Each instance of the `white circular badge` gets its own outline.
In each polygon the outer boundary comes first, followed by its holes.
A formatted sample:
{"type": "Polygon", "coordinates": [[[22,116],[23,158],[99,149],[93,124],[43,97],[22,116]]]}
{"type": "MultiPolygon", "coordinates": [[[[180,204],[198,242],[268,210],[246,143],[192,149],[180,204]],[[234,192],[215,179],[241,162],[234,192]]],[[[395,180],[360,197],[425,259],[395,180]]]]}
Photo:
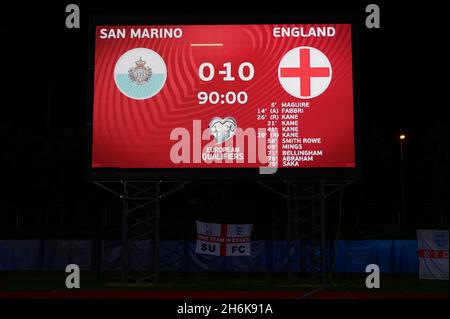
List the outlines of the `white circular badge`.
{"type": "Polygon", "coordinates": [[[114,78],[117,88],[126,96],[133,99],[140,100],[148,99],[156,95],[164,86],[167,76],[167,70],[165,62],[160,55],[151,49],[143,48],[136,48],[128,51],[121,56],[116,63],[114,71],[114,78]]]}
{"type": "Polygon", "coordinates": [[[332,76],[332,68],[330,62],[323,52],[313,47],[301,46],[288,51],[281,60],[278,67],[278,77],[280,83],[286,92],[297,98],[304,99],[308,99],[316,97],[323,93],[330,84],[332,76]]]}

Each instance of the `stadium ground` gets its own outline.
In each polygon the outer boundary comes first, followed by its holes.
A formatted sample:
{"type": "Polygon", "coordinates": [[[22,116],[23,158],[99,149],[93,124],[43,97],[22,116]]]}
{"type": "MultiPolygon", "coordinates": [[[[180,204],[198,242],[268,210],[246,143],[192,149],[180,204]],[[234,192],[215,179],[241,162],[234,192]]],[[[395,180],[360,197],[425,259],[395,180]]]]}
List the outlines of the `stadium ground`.
{"type": "Polygon", "coordinates": [[[68,290],[65,286],[65,274],[48,273],[12,272],[1,272],[0,277],[0,298],[136,298],[140,299],[155,298],[209,298],[220,299],[224,298],[267,299],[293,299],[302,297],[320,299],[448,299],[448,281],[422,280],[415,275],[382,275],[380,289],[374,289],[370,290],[365,287],[365,276],[361,274],[339,274],[333,276],[330,286],[320,291],[308,294],[317,287],[304,281],[295,281],[289,280],[286,274],[204,273],[174,274],[162,273],[159,283],[131,282],[120,283],[119,275],[110,273],[104,274],[89,273],[81,275],[81,288],[76,290],[68,290]]]}

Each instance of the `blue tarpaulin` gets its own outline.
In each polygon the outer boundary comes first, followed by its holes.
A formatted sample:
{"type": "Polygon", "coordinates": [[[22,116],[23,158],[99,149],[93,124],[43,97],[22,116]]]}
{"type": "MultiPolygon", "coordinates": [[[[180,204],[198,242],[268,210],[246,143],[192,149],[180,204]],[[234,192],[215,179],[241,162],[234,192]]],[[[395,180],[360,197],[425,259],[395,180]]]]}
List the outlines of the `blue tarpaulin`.
{"type": "Polygon", "coordinates": [[[344,241],[342,240],[337,242],[336,257],[336,272],[365,272],[365,267],[369,264],[377,264],[380,268],[380,272],[393,273],[418,273],[418,261],[417,240],[373,240],[351,241],[344,241]]]}
{"type": "MultiPolygon", "coordinates": [[[[111,241],[77,240],[64,240],[49,239],[45,240],[0,240],[0,270],[34,270],[57,271],[64,270],[66,265],[71,263],[78,264],[82,270],[95,270],[114,271],[119,270],[122,262],[120,242],[111,241]]],[[[287,241],[253,241],[251,256],[233,257],[227,257],[200,255],[195,253],[195,242],[180,241],[162,241],[160,248],[160,271],[215,271],[268,272],[283,272],[287,270],[287,241]]],[[[326,258],[328,265],[332,265],[335,257],[335,272],[364,272],[367,265],[372,263],[379,265],[382,272],[389,273],[418,273],[418,253],[416,240],[340,240],[336,242],[328,241],[326,258]]],[[[151,269],[154,262],[151,258],[153,246],[149,240],[135,242],[129,248],[130,254],[125,261],[129,269],[137,271],[151,269]]],[[[291,256],[292,265],[296,265],[295,261],[297,257],[302,258],[309,244],[305,242],[296,242],[297,246],[292,246],[291,256]]],[[[320,254],[317,250],[314,258],[320,258],[320,254]]],[[[293,267],[294,271],[299,270],[293,267]]]]}

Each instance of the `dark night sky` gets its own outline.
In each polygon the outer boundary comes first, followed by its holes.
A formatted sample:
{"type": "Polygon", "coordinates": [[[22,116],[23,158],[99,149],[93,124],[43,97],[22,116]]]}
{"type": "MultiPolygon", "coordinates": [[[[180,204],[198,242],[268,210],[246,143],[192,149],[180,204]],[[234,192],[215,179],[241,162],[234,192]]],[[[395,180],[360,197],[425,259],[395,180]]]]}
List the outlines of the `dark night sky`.
{"type": "MultiPolygon", "coordinates": [[[[88,201],[106,195],[83,180],[84,132],[87,106],[88,15],[92,13],[182,13],[189,11],[196,13],[245,13],[250,11],[268,13],[279,11],[275,2],[240,6],[238,1],[221,3],[221,12],[214,7],[216,2],[188,3],[163,7],[153,1],[125,1],[121,4],[107,1],[93,5],[86,1],[73,1],[81,6],[82,25],[80,30],[67,30],[64,25],[66,2],[49,2],[46,9],[37,4],[28,6],[22,3],[7,8],[2,1],[0,28],[1,52],[5,77],[2,87],[0,129],[3,145],[1,155],[4,189],[0,199],[4,203],[43,202],[50,203],[88,201]]],[[[447,203],[448,183],[448,135],[449,77],[448,26],[440,13],[444,9],[429,2],[404,2],[395,6],[389,2],[374,1],[381,6],[381,30],[369,30],[360,24],[360,71],[363,177],[350,191],[349,201],[391,202],[399,200],[399,132],[405,132],[408,137],[405,147],[408,201],[447,203]]],[[[364,20],[364,8],[370,1],[345,2],[295,1],[289,8],[289,12],[326,12],[330,14],[348,11],[356,12],[364,20]]],[[[188,198],[201,192],[201,185],[191,187],[184,195],[188,198]]]]}

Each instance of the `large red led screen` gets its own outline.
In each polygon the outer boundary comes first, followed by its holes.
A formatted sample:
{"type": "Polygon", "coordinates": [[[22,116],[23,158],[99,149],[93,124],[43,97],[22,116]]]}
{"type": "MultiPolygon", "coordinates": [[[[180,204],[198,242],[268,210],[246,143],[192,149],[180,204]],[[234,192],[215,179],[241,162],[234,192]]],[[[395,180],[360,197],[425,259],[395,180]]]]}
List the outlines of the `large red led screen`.
{"type": "Polygon", "coordinates": [[[354,111],[352,68],[351,24],[283,24],[277,25],[261,24],[249,25],[167,25],[97,26],[95,32],[92,168],[235,168],[272,167],[296,169],[307,168],[355,168],[354,111]]]}

